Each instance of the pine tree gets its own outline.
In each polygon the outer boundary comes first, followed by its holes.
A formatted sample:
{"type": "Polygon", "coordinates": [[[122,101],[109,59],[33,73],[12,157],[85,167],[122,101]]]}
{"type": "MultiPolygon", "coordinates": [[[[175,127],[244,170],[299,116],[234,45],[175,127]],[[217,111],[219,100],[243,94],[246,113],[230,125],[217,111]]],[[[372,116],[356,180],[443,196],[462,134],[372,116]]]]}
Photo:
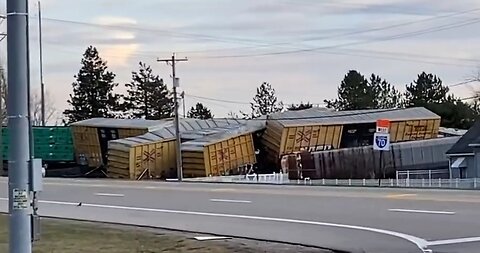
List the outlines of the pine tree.
{"type": "Polygon", "coordinates": [[[213,118],[213,116],[210,110],[201,103],[197,103],[194,108],[192,106],[188,113],[188,117],[190,118],[203,119],[209,119],[213,118]]]}
{"type": "Polygon", "coordinates": [[[152,120],[162,119],[172,117],[174,109],[174,102],[172,96],[163,80],[158,75],[154,75],[152,69],[144,63],[140,62],[138,72],[132,72],[132,82],[126,85],[128,94],[124,99],[125,101],[123,107],[129,113],[131,118],[142,118],[152,120]]]}
{"type": "MultiPolygon", "coordinates": [[[[255,95],[251,104],[251,118],[255,118],[259,117],[263,115],[269,115],[269,114],[281,111],[283,108],[282,102],[278,102],[278,98],[276,97],[275,90],[268,82],[263,82],[257,89],[257,94],[255,95]]],[[[247,116],[245,113],[243,117],[247,116]]]]}
{"type": "Polygon", "coordinates": [[[324,100],[328,108],[333,108],[339,110],[351,110],[368,109],[372,109],[376,107],[376,103],[375,90],[369,83],[365,78],[365,77],[358,72],[354,70],[350,70],[345,76],[338,89],[338,98],[334,100],[324,100]]]}
{"type": "Polygon", "coordinates": [[[302,101],[301,103],[297,105],[293,104],[289,107],[288,106],[287,110],[292,111],[298,111],[312,108],[314,106],[308,102],[304,104],[302,101]]]}
{"type": "Polygon", "coordinates": [[[441,117],[441,125],[444,127],[466,129],[473,125],[474,121],[478,118],[478,114],[475,108],[450,94],[448,94],[449,90],[448,86],[444,86],[440,78],[435,75],[422,72],[413,83],[407,85],[405,95],[406,99],[405,103],[407,107],[425,107],[441,117]]]}
{"type": "Polygon", "coordinates": [[[82,66],[78,73],[75,77],[76,81],[72,83],[73,88],[73,92],[67,102],[72,108],[64,111],[68,123],[79,121],[96,117],[112,117],[115,111],[119,110],[119,105],[118,101],[120,97],[118,94],[114,94],[113,89],[119,85],[114,82],[115,74],[111,72],[107,71],[107,63],[101,59],[96,48],[90,45],[86,50],[81,61],[82,66]]]}
{"type": "Polygon", "coordinates": [[[338,89],[338,98],[334,100],[324,100],[328,108],[333,108],[339,110],[349,110],[372,109],[384,109],[397,108],[402,106],[402,94],[397,90],[388,82],[377,75],[372,74],[369,80],[368,80],[356,70],[350,70],[345,77],[338,89]]]}
{"type": "Polygon", "coordinates": [[[440,78],[435,75],[422,72],[417,78],[414,82],[406,86],[405,98],[407,107],[424,106],[427,104],[436,103],[441,103],[446,101],[449,90],[448,86],[444,86],[440,78]]]}
{"type": "Polygon", "coordinates": [[[369,86],[374,89],[375,99],[375,109],[387,109],[398,108],[402,106],[402,94],[392,85],[388,82],[377,75],[372,74],[369,80],[369,86]]]}

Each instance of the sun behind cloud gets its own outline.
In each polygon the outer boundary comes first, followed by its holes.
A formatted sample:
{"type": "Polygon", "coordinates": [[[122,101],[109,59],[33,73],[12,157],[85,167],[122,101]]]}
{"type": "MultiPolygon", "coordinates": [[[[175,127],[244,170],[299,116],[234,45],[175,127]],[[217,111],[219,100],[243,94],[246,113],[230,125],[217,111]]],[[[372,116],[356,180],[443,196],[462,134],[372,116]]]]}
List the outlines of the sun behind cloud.
{"type": "Polygon", "coordinates": [[[129,61],[138,50],[139,48],[139,44],[106,44],[99,46],[99,50],[104,54],[103,58],[107,61],[109,66],[116,67],[125,67],[129,65],[129,61]]]}
{"type": "Polygon", "coordinates": [[[136,52],[138,52],[139,44],[135,42],[136,36],[135,32],[128,29],[128,25],[136,25],[138,22],[134,19],[129,17],[113,16],[102,16],[92,19],[95,23],[107,26],[118,27],[118,29],[109,30],[103,35],[111,40],[114,43],[102,44],[98,44],[98,48],[103,52],[105,58],[111,67],[124,67],[128,65],[129,61],[136,52]]]}

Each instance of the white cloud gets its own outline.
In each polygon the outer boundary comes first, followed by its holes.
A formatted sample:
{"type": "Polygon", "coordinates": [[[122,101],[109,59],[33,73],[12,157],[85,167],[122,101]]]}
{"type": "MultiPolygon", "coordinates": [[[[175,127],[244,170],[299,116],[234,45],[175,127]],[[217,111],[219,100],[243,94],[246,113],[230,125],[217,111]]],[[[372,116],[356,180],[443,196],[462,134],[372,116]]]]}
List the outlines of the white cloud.
{"type": "MultiPolygon", "coordinates": [[[[330,5],[314,0],[272,0],[259,3],[254,0],[229,0],[201,2],[194,0],[139,0],[133,3],[125,0],[93,0],[71,1],[48,0],[44,8],[46,17],[98,23],[107,27],[94,27],[48,21],[44,22],[45,62],[45,77],[59,108],[64,109],[74,76],[78,70],[81,55],[88,45],[97,46],[103,59],[107,60],[111,71],[117,74],[116,81],[121,85],[129,81],[131,71],[136,69],[139,60],[152,64],[152,68],[170,84],[170,67],[155,63],[156,57],[168,57],[172,51],[247,47],[257,43],[242,43],[247,39],[254,41],[268,41],[272,43],[294,42],[291,47],[305,47],[299,44],[302,38],[328,37],[334,34],[395,24],[419,19],[428,16],[460,11],[480,6],[480,0],[449,1],[427,0],[363,0],[327,1],[330,5]],[[182,36],[181,33],[211,36],[210,40],[197,36],[182,36]],[[121,29],[122,26],[149,29],[121,29]],[[225,37],[238,39],[222,41],[225,37]]],[[[183,53],[178,56],[189,56],[190,62],[178,64],[178,75],[182,80],[182,88],[189,94],[238,101],[249,102],[253,96],[256,88],[262,81],[268,81],[276,88],[280,99],[289,103],[302,101],[321,102],[325,99],[335,97],[338,84],[349,69],[357,69],[365,75],[379,74],[400,88],[414,79],[418,73],[425,70],[438,74],[447,84],[461,81],[475,68],[385,60],[368,57],[308,53],[249,58],[202,59],[201,56],[272,52],[288,50],[290,46],[251,49],[247,51],[225,50],[219,52],[183,53]]],[[[357,46],[358,49],[459,58],[479,58],[480,39],[475,32],[477,25],[463,29],[456,29],[418,37],[357,46]]],[[[394,34],[414,31],[423,27],[445,24],[435,20],[430,24],[397,28],[379,32],[342,38],[344,42],[374,39],[394,34]]],[[[211,106],[216,116],[223,116],[229,112],[248,109],[248,105],[225,104],[188,98],[187,107],[193,106],[195,102],[203,102],[211,106]]],[[[308,42],[308,46],[336,45],[342,43],[338,37],[308,42]]],[[[459,87],[453,90],[462,96],[470,91],[464,87],[459,87]]],[[[451,18],[441,22],[453,22],[459,18],[451,18]]],[[[33,41],[31,45],[35,47],[37,42],[33,41]]]]}
{"type": "Polygon", "coordinates": [[[137,24],[137,20],[133,18],[128,17],[110,16],[101,16],[93,19],[94,22],[103,25],[132,25],[137,24]]]}

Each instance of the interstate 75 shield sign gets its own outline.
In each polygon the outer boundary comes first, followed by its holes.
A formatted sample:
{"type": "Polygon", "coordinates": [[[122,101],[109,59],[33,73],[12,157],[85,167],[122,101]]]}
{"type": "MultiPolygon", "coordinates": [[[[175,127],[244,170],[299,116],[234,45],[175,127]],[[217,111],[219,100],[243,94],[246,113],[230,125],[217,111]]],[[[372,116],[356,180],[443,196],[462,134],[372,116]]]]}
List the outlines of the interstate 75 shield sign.
{"type": "Polygon", "coordinates": [[[375,133],[374,136],[374,141],[373,146],[374,150],[389,151],[390,145],[390,135],[387,133],[375,133]]]}

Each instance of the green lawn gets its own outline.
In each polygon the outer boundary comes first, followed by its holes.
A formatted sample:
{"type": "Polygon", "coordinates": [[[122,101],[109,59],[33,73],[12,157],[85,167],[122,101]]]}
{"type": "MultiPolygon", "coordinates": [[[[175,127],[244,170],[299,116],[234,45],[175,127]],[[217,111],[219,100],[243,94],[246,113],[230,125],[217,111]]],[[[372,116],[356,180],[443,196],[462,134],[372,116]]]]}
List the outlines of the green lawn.
{"type": "MultiPolygon", "coordinates": [[[[193,235],[185,235],[180,233],[167,231],[138,228],[81,222],[47,219],[43,219],[41,240],[34,243],[34,253],[161,253],[177,253],[181,252],[196,253],[231,253],[282,252],[326,252],[324,251],[300,248],[298,247],[264,243],[242,240],[214,241],[198,241],[193,239],[193,235]]],[[[0,214],[0,252],[8,252],[8,223],[7,216],[0,214]]]]}

